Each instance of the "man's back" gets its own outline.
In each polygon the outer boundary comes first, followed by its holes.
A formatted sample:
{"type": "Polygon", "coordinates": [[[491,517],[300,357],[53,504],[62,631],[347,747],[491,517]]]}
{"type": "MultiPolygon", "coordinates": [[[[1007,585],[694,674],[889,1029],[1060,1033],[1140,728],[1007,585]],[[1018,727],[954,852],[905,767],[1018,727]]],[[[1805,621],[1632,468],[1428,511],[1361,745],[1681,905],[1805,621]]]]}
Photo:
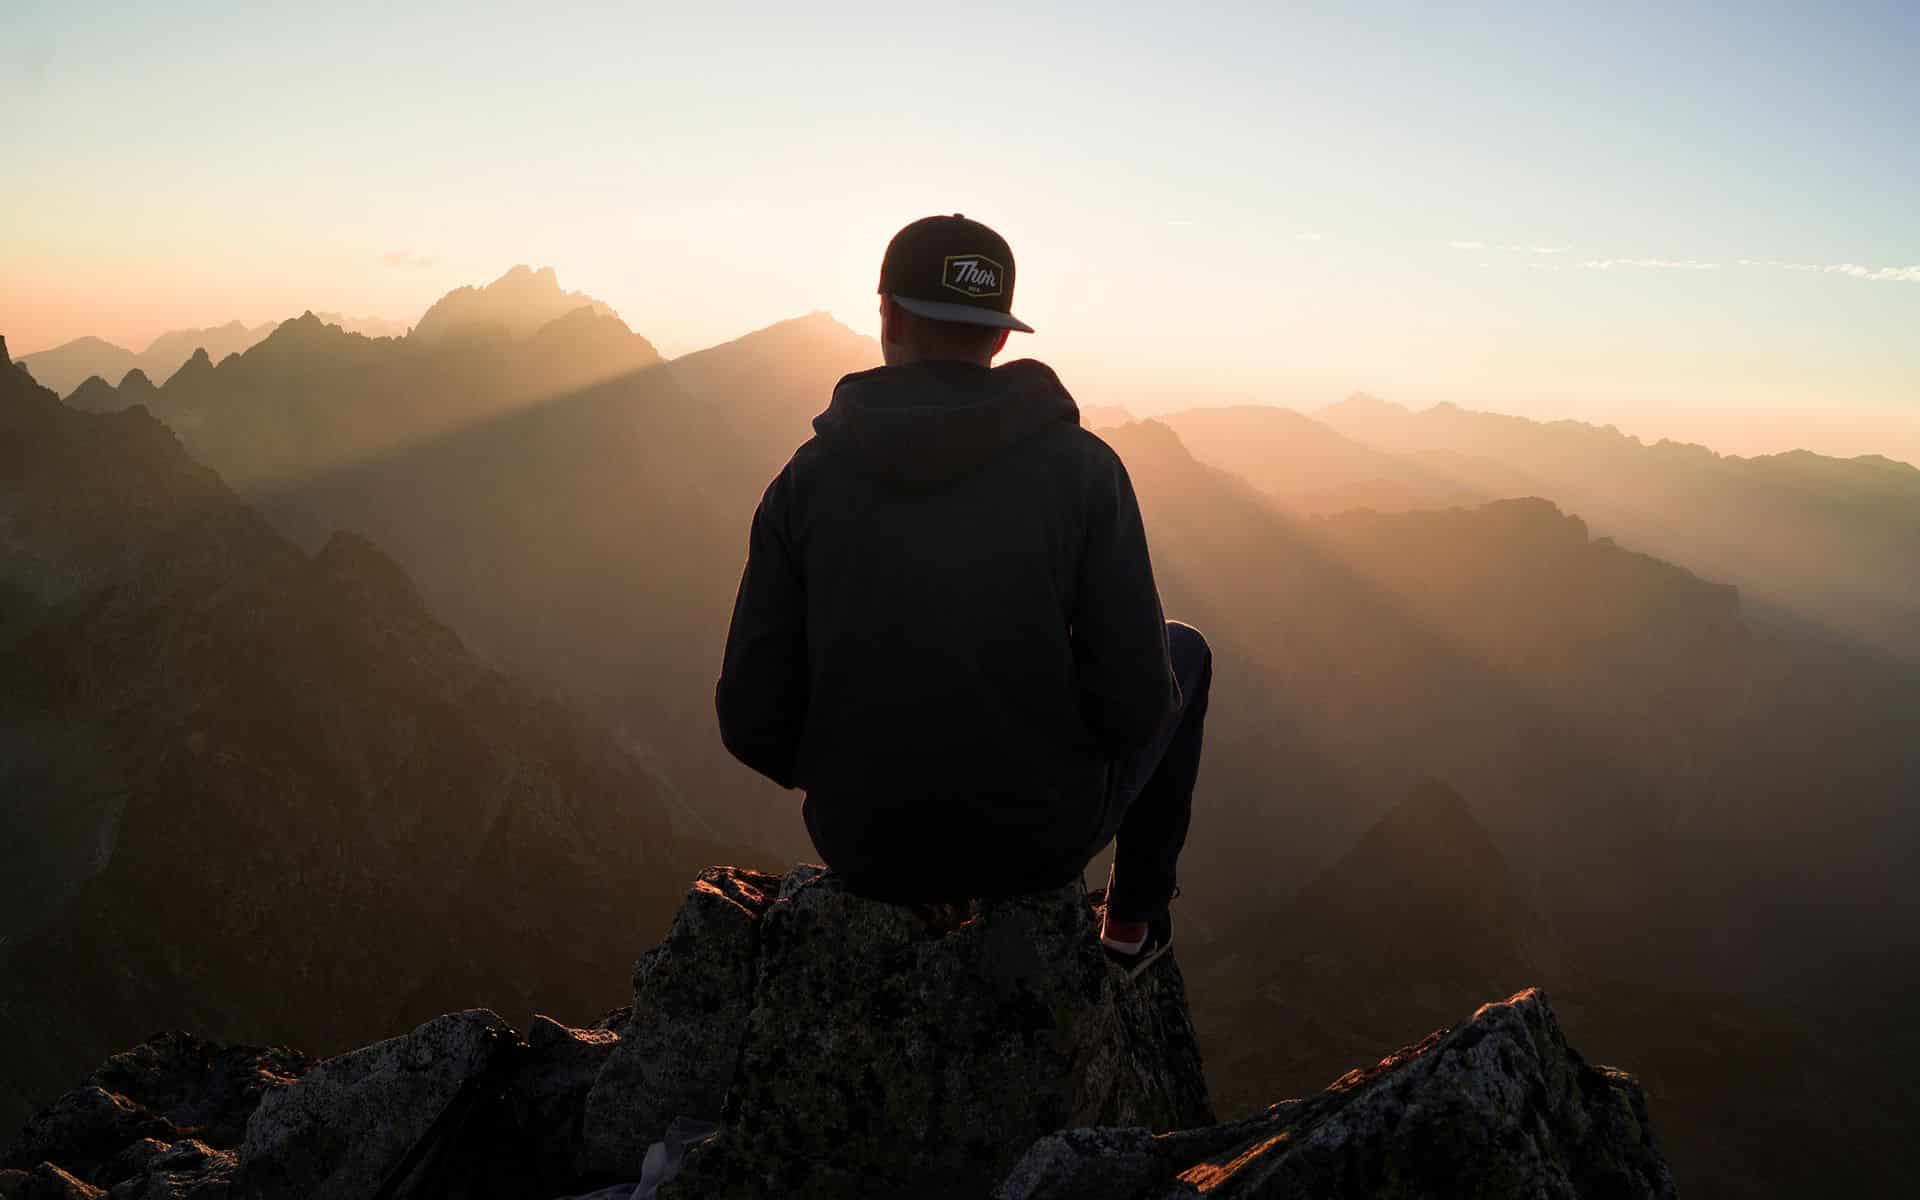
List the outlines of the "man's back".
{"type": "Polygon", "coordinates": [[[1027,360],[996,368],[933,360],[847,377],[809,440],[769,487],[758,512],[717,696],[723,738],[739,758],[785,785],[807,789],[806,823],[823,858],[868,891],[906,900],[1031,891],[1075,878],[1106,817],[1110,761],[1150,740],[1177,699],[1138,506],[1122,464],[1105,444],[1079,427],[1076,406],[1048,368],[1027,360]]]}

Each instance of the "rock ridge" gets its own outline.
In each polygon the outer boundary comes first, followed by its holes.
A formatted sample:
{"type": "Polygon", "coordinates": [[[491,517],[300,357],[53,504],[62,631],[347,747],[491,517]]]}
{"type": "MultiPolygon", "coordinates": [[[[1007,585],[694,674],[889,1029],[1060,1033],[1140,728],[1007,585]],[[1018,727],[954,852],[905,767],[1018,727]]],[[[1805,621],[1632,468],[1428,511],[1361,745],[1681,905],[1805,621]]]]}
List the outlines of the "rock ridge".
{"type": "Polygon", "coordinates": [[[833,873],[803,864],[781,876],[725,866],[700,872],[667,936],[635,964],[631,1004],[582,1029],[535,1015],[524,1038],[488,1009],[443,1014],[406,1034],[314,1064],[286,1048],[224,1047],[169,1033],[117,1056],[29,1123],[0,1163],[0,1200],[47,1196],[218,1200],[602,1197],[987,1196],[1015,1200],[1318,1196],[1672,1197],[1674,1184],[1653,1138],[1644,1095],[1630,1075],[1589,1065],[1566,1043],[1543,992],[1529,989],[1340,1079],[1324,1092],[1238,1121],[1214,1123],[1178,964],[1170,954],[1134,980],[1108,962],[1094,939],[1095,902],[1079,885],[977,905],[960,924],[856,896],[833,873]]]}

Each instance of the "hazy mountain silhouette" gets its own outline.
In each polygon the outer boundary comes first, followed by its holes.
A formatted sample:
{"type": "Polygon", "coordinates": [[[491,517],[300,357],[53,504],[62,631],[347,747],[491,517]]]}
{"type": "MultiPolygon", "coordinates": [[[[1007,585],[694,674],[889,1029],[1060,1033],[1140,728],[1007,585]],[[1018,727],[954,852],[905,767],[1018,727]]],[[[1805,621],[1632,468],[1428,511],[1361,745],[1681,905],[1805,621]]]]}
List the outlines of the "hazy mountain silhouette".
{"type": "MultiPolygon", "coordinates": [[[[84,336],[50,349],[23,356],[20,360],[40,383],[72,401],[75,390],[92,377],[105,381],[121,380],[129,371],[138,370],[149,379],[167,380],[197,349],[205,349],[214,361],[245,350],[271,333],[276,326],[272,321],[249,327],[236,320],[217,327],[171,331],[161,334],[140,354],[96,337],[84,336]]],[[[322,312],[321,320],[368,336],[389,337],[405,334],[405,326],[377,318],[352,318],[322,312]]],[[[95,407],[82,401],[75,407],[95,407]]]]}
{"type": "Polygon", "coordinates": [[[1161,418],[1200,461],[1234,472],[1301,512],[1333,512],[1365,506],[1390,511],[1477,503],[1501,495],[1523,495],[1527,492],[1491,492],[1408,458],[1381,452],[1345,436],[1326,425],[1291,410],[1266,404],[1188,410],[1161,418]]]}
{"type": "Polygon", "coordinates": [[[256,345],[217,364],[198,350],[153,394],[137,385],[131,394],[90,379],[69,400],[76,407],[102,412],[141,402],[179,433],[192,453],[245,493],[288,485],[550,396],[660,362],[654,347],[612,316],[583,305],[545,322],[524,338],[509,335],[500,321],[444,329],[437,338],[374,339],[346,331],[309,313],[282,323],[256,345]]]}
{"type": "Polygon", "coordinates": [[[1920,662],[1920,595],[1914,563],[1920,563],[1920,468],[1875,456],[1841,460],[1802,451],[1752,458],[1717,455],[1703,447],[1665,442],[1649,445],[1615,430],[1569,421],[1543,423],[1443,404],[1418,413],[1375,398],[1357,395],[1317,413],[1318,420],[1375,449],[1399,455],[1455,454],[1446,475],[1464,485],[1510,495],[1509,484],[1480,466],[1489,460],[1534,482],[1534,490],[1579,513],[1604,534],[1740,586],[1758,612],[1779,607],[1879,648],[1920,662]]]}
{"type": "Polygon", "coordinates": [[[480,1002],[523,1014],[534,999],[584,1020],[623,989],[627,954],[664,928],[689,867],[669,846],[660,785],[652,774],[572,711],[477,663],[424,606],[404,571],[360,536],[337,533],[311,558],[278,534],[144,410],[82,414],[9,364],[0,368],[0,493],[8,552],[0,564],[0,791],[8,834],[0,858],[9,896],[0,913],[0,1007],[8,1053],[0,1059],[0,1124],[10,1129],[101,1055],[162,1027],[186,1027],[218,1038],[307,1041],[333,1049],[389,1034],[431,1014],[480,1002]]]}
{"type": "Polygon", "coordinates": [[[1377,1059],[1397,1046],[1404,1029],[1454,1020],[1481,996],[1524,978],[1555,995],[1570,1034],[1602,1060],[1630,1050],[1657,1109],[1663,1142],[1683,1189],[1721,1196],[1883,1194],[1910,1169],[1911,1153],[1893,1150],[1905,1139],[1901,1092],[1909,1066],[1886,1061],[1886,1044],[1854,1056],[1819,1034],[1820,1022],[1800,1022],[1734,991],[1673,984],[1655,969],[1614,976],[1595,973],[1565,952],[1513,879],[1506,862],[1467,802],[1443,782],[1419,782],[1332,865],[1305,884],[1268,919],[1247,922],[1187,971],[1214,1100],[1226,1117],[1264,1108],[1273,1094],[1308,1095],[1354,1063],[1377,1059]],[[1800,1132],[1788,1140],[1774,1135],[1786,1127],[1800,1132]]]}
{"type": "Polygon", "coordinates": [[[519,264],[484,288],[462,287],[448,293],[428,309],[415,324],[410,337],[430,342],[473,331],[477,327],[498,327],[514,338],[527,338],[552,321],[584,306],[604,317],[617,317],[611,308],[583,293],[563,291],[551,266],[535,270],[519,264]]]}
{"type": "Polygon", "coordinates": [[[1689,929],[1729,954],[1728,907],[1749,936],[1785,909],[1875,911],[1905,886],[1887,836],[1913,837],[1904,800],[1920,782],[1920,752],[1898,727],[1920,699],[1920,677],[1828,647],[1754,637],[1733,589],[1598,538],[1544,500],[1503,501],[1472,510],[1298,518],[1234,476],[1199,464],[1166,426],[1147,421],[1103,433],[1125,458],[1140,494],[1168,612],[1191,615],[1238,671],[1219,673],[1209,732],[1209,791],[1219,812],[1208,845],[1316,868],[1415,777],[1437,773],[1468,792],[1532,893],[1556,923],[1592,936],[1581,952],[1636,955],[1644,937],[1670,941],[1689,929]],[[1637,878],[1619,878],[1603,867],[1623,855],[1638,862],[1637,878]],[[1784,870],[1797,880],[1791,898],[1766,899],[1784,870]],[[1819,863],[1807,863],[1807,838],[1822,846],[1819,863]]]}
{"type": "Polygon", "coordinates": [[[1416,784],[1337,861],[1296,891],[1284,906],[1285,919],[1259,932],[1251,924],[1225,945],[1219,957],[1194,970],[1196,1018],[1221,1111],[1248,1111],[1271,1103],[1271,1094],[1307,1095],[1356,1063],[1380,1058],[1404,1029],[1446,1022],[1475,1007],[1478,997],[1542,980],[1545,962],[1554,961],[1544,923],[1511,881],[1504,858],[1465,801],[1445,783],[1429,779],[1416,784]]]}
{"type": "Polygon", "coordinates": [[[675,810],[691,831],[710,835],[744,828],[756,831],[773,861],[809,853],[790,800],[734,763],[716,740],[711,687],[739,573],[742,540],[758,494],[806,432],[835,380],[878,359],[877,346],[818,314],[777,325],[725,345],[504,413],[263,495],[267,510],[295,537],[311,543],[338,526],[364,530],[408,564],[433,606],[493,661],[593,706],[620,723],[631,742],[664,757],[672,777],[699,804],[675,810]]]}

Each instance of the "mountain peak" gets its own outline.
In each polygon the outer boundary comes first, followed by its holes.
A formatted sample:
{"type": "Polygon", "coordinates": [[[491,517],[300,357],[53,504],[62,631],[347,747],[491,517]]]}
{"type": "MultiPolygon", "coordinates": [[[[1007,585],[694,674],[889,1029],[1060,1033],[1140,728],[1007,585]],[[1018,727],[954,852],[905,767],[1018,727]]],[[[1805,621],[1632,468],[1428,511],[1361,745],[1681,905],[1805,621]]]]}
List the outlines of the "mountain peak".
{"type": "Polygon", "coordinates": [[[1427,846],[1470,843],[1478,850],[1492,851],[1492,844],[1463,796],[1445,781],[1429,776],[1418,781],[1375,827],[1382,834],[1397,841],[1418,843],[1427,846]]]}
{"type": "Polygon", "coordinates": [[[1300,892],[1298,911],[1311,914],[1315,935],[1331,944],[1374,948],[1395,971],[1416,964],[1509,963],[1527,958],[1526,935],[1533,914],[1515,892],[1505,859],[1465,799],[1448,784],[1431,777],[1420,780],[1359,839],[1345,856],[1300,892]]]}
{"type": "Polygon", "coordinates": [[[163,387],[170,388],[193,382],[214,370],[214,365],[205,347],[197,347],[183,365],[168,378],[163,387]]]}
{"type": "Polygon", "coordinates": [[[70,407],[82,411],[100,412],[109,411],[124,407],[114,387],[99,375],[92,375],[86,379],[66,397],[64,402],[70,407]]]}
{"type": "Polygon", "coordinates": [[[584,306],[606,316],[617,316],[609,305],[583,293],[563,291],[553,267],[534,268],[519,263],[483,288],[461,287],[446,294],[423,314],[410,335],[425,341],[436,341],[473,326],[502,326],[514,339],[528,338],[550,322],[584,306]]]}
{"type": "Polygon", "coordinates": [[[283,347],[289,344],[310,344],[326,339],[331,335],[343,335],[344,331],[323,321],[312,310],[307,310],[297,317],[280,322],[254,349],[265,346],[275,345],[283,347]]]}
{"type": "Polygon", "coordinates": [[[550,265],[534,270],[526,264],[516,264],[492,283],[488,285],[488,289],[517,285],[528,285],[559,290],[557,274],[550,265]]]}

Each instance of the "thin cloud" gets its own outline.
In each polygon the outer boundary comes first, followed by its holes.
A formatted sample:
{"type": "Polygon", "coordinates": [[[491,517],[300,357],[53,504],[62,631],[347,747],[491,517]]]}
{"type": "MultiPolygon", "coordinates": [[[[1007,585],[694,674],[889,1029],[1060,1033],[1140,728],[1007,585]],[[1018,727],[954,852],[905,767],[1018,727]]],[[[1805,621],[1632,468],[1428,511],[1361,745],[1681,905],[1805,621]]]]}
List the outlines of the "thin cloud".
{"type": "Polygon", "coordinates": [[[1869,267],[1849,263],[1825,266],[1825,272],[1847,275],[1854,278],[1877,281],[1920,282],[1920,264],[1903,267],[1869,267]]]}
{"type": "Polygon", "coordinates": [[[1295,234],[1296,240],[1311,242],[1316,242],[1323,241],[1325,237],[1323,233],[1309,231],[1295,234]]]}
{"type": "Polygon", "coordinates": [[[1905,266],[1870,266],[1852,263],[1826,264],[1789,262],[1774,260],[1740,259],[1739,265],[1785,270],[1843,275],[1851,278],[1872,281],[1920,282],[1920,264],[1905,266]]]}
{"type": "MultiPolygon", "coordinates": [[[[1738,266],[1810,273],[1832,274],[1865,281],[1920,283],[1920,263],[1908,265],[1872,265],[1848,262],[1826,264],[1763,259],[1741,258],[1732,261],[1738,266]]],[[[1609,271],[1620,269],[1691,271],[1712,271],[1722,268],[1719,262],[1691,259],[1672,259],[1643,256],[1590,257],[1572,264],[1584,270],[1609,271]]],[[[1492,249],[1509,254],[1533,256],[1553,256],[1565,253],[1570,249],[1562,246],[1506,244],[1491,245],[1483,241],[1462,239],[1447,242],[1451,248],[1463,251],[1481,251],[1492,249]]],[[[1528,266],[1539,267],[1543,263],[1533,262],[1528,266]]]]}
{"type": "Polygon", "coordinates": [[[437,260],[435,256],[419,254],[404,250],[395,250],[382,254],[379,259],[385,266],[401,269],[422,269],[434,265],[437,260]]]}

